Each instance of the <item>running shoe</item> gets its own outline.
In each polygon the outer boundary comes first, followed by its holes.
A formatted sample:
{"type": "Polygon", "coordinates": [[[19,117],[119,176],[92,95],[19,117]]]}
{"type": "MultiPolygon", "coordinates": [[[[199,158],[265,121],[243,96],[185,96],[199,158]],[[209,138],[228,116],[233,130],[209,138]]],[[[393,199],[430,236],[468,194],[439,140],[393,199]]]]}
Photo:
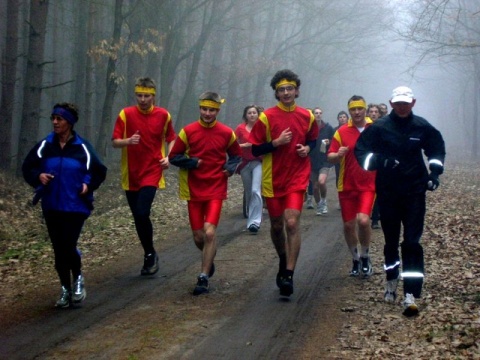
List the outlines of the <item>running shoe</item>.
{"type": "Polygon", "coordinates": [[[327,214],[328,212],[328,208],[326,200],[320,200],[320,201],[317,205],[317,213],[315,214],[320,215],[327,214]]]}
{"type": "Polygon", "coordinates": [[[85,300],[86,296],[86,290],[84,284],[84,277],[80,274],[75,281],[74,284],[72,296],[72,301],[75,303],[79,303],[85,300]]]}
{"type": "Polygon", "coordinates": [[[280,295],[283,296],[289,297],[292,293],[293,295],[293,281],[292,276],[289,276],[285,277],[281,277],[280,282],[280,295]]]}
{"type": "Polygon", "coordinates": [[[413,295],[409,293],[407,293],[404,300],[403,305],[404,308],[403,315],[409,317],[417,315],[419,311],[417,306],[415,302],[415,299],[413,295]]]}
{"type": "Polygon", "coordinates": [[[306,208],[309,209],[314,209],[313,201],[312,197],[308,197],[306,203],[306,208]]]}
{"type": "Polygon", "coordinates": [[[398,277],[397,279],[389,280],[386,283],[385,288],[384,301],[388,303],[395,303],[397,295],[396,290],[397,290],[398,282],[398,277]]]}
{"type": "Polygon", "coordinates": [[[71,303],[71,291],[65,287],[63,285],[62,288],[62,292],[60,297],[57,301],[55,305],[55,307],[60,308],[66,308],[70,307],[71,303]]]}
{"type": "Polygon", "coordinates": [[[197,296],[198,295],[205,294],[209,292],[209,285],[207,277],[205,276],[200,275],[197,279],[197,283],[193,291],[193,295],[197,296]]]}
{"type": "Polygon", "coordinates": [[[142,269],[141,270],[141,275],[152,275],[158,272],[159,268],[158,262],[159,262],[158,256],[155,252],[153,253],[147,254],[144,258],[144,264],[142,269]]]}
{"type": "Polygon", "coordinates": [[[371,228],[374,229],[379,229],[381,228],[378,222],[379,221],[372,221],[371,228]]]}
{"type": "Polygon", "coordinates": [[[360,261],[358,260],[352,260],[352,265],[353,263],[352,270],[350,272],[350,276],[359,276],[360,272],[360,261]]]}
{"type": "Polygon", "coordinates": [[[361,272],[364,277],[368,277],[372,275],[373,274],[373,270],[371,262],[369,257],[368,256],[366,257],[361,257],[361,272]]]}
{"type": "Polygon", "coordinates": [[[249,232],[253,234],[257,234],[259,230],[259,226],[255,224],[251,224],[248,228],[249,232]]]}

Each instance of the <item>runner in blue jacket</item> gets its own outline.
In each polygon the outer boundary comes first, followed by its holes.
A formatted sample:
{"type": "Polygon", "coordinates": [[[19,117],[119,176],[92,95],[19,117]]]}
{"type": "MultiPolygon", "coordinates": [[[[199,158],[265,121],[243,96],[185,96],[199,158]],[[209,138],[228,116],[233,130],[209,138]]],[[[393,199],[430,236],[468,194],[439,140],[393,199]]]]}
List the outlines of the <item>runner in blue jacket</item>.
{"type": "Polygon", "coordinates": [[[35,188],[34,204],[40,200],[44,217],[55,254],[55,267],[60,279],[62,290],[60,298],[56,303],[56,307],[67,308],[73,303],[78,303],[84,300],[86,296],[83,276],[81,270],[81,256],[77,248],[77,244],[84,222],[90,214],[93,208],[93,193],[101,184],[105,180],[107,169],[100,160],[89,142],[81,138],[73,129],[74,125],[78,120],[78,111],[75,105],[68,103],[59,103],[53,107],[51,118],[54,131],[33,147],[23,162],[22,170],[24,178],[28,184],[35,188]],[[73,275],[73,289],[72,286],[71,275],[73,275]]]}

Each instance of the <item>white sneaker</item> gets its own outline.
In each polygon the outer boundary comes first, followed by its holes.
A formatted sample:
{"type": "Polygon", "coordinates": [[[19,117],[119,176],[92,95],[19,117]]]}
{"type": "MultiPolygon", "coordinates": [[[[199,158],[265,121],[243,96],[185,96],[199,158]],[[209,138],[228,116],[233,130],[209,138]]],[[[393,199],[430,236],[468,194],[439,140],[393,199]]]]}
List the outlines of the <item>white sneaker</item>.
{"type": "Polygon", "coordinates": [[[318,207],[321,213],[321,214],[325,214],[328,213],[327,201],[325,199],[321,199],[319,203],[319,205],[318,207]]]}
{"type": "Polygon", "coordinates": [[[313,200],[313,198],[310,194],[307,198],[306,204],[306,208],[309,209],[314,209],[313,200]]]}
{"type": "Polygon", "coordinates": [[[416,305],[414,296],[412,294],[408,293],[406,295],[405,293],[405,298],[403,304],[404,309],[403,314],[404,315],[408,317],[414,316],[418,314],[419,310],[418,311],[418,306],[416,305]]]}
{"type": "Polygon", "coordinates": [[[63,285],[62,288],[62,292],[58,301],[56,302],[55,307],[60,308],[68,308],[71,304],[71,291],[65,287],[63,285]]]}
{"type": "Polygon", "coordinates": [[[398,281],[398,277],[397,279],[389,280],[386,283],[385,288],[384,301],[388,303],[395,303],[395,301],[397,296],[396,289],[397,291],[398,281]]]}
{"type": "Polygon", "coordinates": [[[75,303],[79,303],[85,300],[86,296],[86,290],[84,284],[84,277],[80,274],[76,280],[75,278],[74,285],[72,295],[72,301],[75,303]]]}
{"type": "Polygon", "coordinates": [[[328,211],[327,200],[320,200],[321,210],[322,210],[322,214],[324,214],[328,213],[328,211]]]}

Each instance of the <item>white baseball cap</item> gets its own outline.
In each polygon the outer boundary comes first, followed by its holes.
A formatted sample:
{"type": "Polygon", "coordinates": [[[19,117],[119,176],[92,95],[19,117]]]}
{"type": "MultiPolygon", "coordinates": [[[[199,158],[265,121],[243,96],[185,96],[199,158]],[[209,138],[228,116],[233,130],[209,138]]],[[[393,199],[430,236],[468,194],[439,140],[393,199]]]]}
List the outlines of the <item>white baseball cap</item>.
{"type": "Polygon", "coordinates": [[[399,102],[413,103],[412,102],[414,98],[414,95],[412,91],[409,87],[403,86],[399,86],[393,90],[391,100],[392,103],[399,102]]]}

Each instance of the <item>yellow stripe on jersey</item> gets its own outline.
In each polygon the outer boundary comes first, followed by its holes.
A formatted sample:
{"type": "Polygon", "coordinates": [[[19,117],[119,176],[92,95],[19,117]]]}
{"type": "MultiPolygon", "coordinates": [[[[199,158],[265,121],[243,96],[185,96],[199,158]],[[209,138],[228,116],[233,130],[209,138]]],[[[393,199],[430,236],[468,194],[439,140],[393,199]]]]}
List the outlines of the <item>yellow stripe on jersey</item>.
{"type": "MultiPolygon", "coordinates": [[[[121,152],[121,171],[122,177],[121,181],[122,189],[125,190],[129,190],[129,181],[128,160],[128,154],[127,147],[122,147],[121,152]]],[[[126,137],[126,115],[124,109],[122,109],[119,115],[124,124],[124,130],[123,139],[127,138],[126,137]]]]}
{"type": "MultiPolygon", "coordinates": [[[[272,153],[268,153],[264,155],[262,162],[262,195],[266,197],[274,197],[273,186],[273,160],[272,153]]],[[[272,142],[271,135],[271,131],[269,122],[267,118],[263,112],[259,115],[259,120],[265,125],[266,129],[266,142],[272,142]]]]}

